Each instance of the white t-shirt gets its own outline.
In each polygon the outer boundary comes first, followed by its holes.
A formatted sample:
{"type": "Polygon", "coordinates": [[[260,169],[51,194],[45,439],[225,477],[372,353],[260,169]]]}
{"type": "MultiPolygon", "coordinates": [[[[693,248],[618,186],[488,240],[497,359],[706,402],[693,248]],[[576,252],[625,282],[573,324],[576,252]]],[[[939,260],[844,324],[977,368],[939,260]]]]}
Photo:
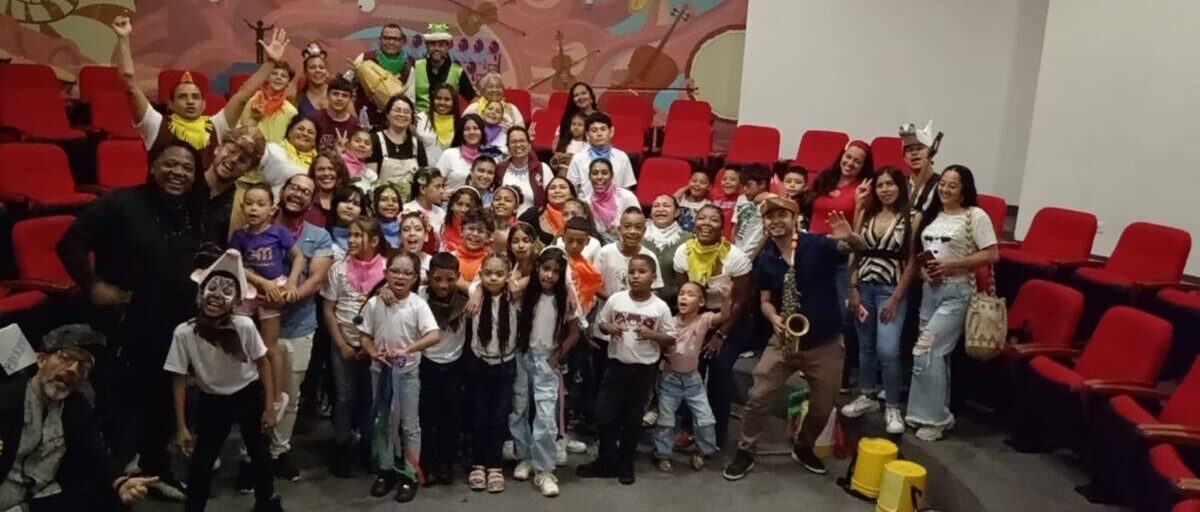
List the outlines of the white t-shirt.
{"type": "MultiPolygon", "coordinates": [[[[529,342],[531,351],[552,351],[557,345],[554,334],[554,328],[557,317],[554,296],[550,294],[542,294],[537,303],[533,315],[529,342]]],[[[577,317],[576,312],[568,305],[563,320],[564,324],[577,317]]]]}
{"type": "Polygon", "coordinates": [[[247,356],[245,362],[227,353],[216,345],[199,337],[196,333],[194,323],[190,320],[177,326],[174,332],[172,342],[163,367],[168,372],[181,375],[192,374],[201,390],[208,394],[229,396],[260,378],[255,361],[265,356],[267,349],[252,320],[247,316],[233,315],[231,319],[241,341],[243,353],[247,356]]]}
{"type": "MultiPolygon", "coordinates": [[[[731,245],[730,249],[721,264],[721,273],[711,276],[709,282],[705,284],[708,290],[706,298],[706,307],[710,309],[724,309],[726,305],[722,297],[721,290],[727,287],[732,287],[732,279],[749,274],[752,268],[752,262],[746,253],[737,247],[731,245]]],[[[687,276],[688,265],[687,260],[687,244],[683,244],[676,250],[673,260],[673,264],[676,271],[683,275],[685,280],[691,280],[687,276]]]]}
{"type": "MultiPolygon", "coordinates": [[[[619,224],[622,213],[629,207],[640,207],[640,203],[635,194],[627,189],[619,187],[615,189],[616,198],[616,203],[615,214],[609,226],[602,225],[600,220],[596,218],[596,226],[598,231],[612,237],[614,239],[616,238],[619,224]]],[[[585,196],[581,196],[581,199],[590,205],[594,204],[594,200],[592,194],[593,191],[589,190],[589,195],[585,196]]]]}
{"type": "Polygon", "coordinates": [[[348,255],[343,257],[335,259],[327,275],[328,277],[320,293],[323,298],[335,302],[334,311],[338,322],[346,341],[350,346],[357,347],[361,346],[358,329],[353,322],[354,317],[358,315],[360,306],[366,294],[356,289],[346,276],[348,255]]]}
{"type": "MultiPolygon", "coordinates": [[[[593,264],[602,275],[603,279],[602,291],[604,295],[611,296],[618,292],[628,288],[627,278],[629,261],[631,257],[625,256],[620,250],[618,242],[602,246],[591,260],[593,264]]],[[[664,285],[661,277],[658,273],[658,263],[657,258],[653,252],[645,247],[639,245],[639,253],[651,257],[655,262],[654,268],[656,275],[651,289],[661,289],[664,285]]]]}
{"type": "Polygon", "coordinates": [[[644,326],[658,332],[674,337],[676,333],[675,323],[667,304],[655,295],[644,301],[634,301],[626,290],[609,297],[596,320],[597,324],[613,322],[626,331],[619,340],[615,339],[608,343],[608,357],[627,364],[641,364],[645,365],[657,363],[661,355],[659,345],[653,341],[637,337],[634,333],[638,326],[644,326]]]}
{"type": "MultiPolygon", "coordinates": [[[[379,349],[396,349],[410,347],[418,342],[423,336],[439,329],[436,320],[425,300],[415,294],[410,295],[390,307],[377,297],[370,298],[362,310],[362,322],[358,327],[359,331],[373,337],[374,345],[379,349]]],[[[419,364],[421,354],[408,354],[404,369],[413,369],[419,364]]]]}
{"type": "MultiPolygon", "coordinates": [[[[440,364],[448,364],[457,361],[461,356],[465,338],[465,321],[469,318],[465,314],[457,329],[441,329],[439,342],[424,351],[424,356],[433,362],[440,364]]],[[[422,286],[418,294],[428,303],[429,299],[428,286],[422,286]]]]}
{"type": "Polygon", "coordinates": [[[460,148],[456,147],[452,147],[443,151],[436,164],[445,179],[447,190],[454,190],[467,184],[470,174],[472,163],[465,161],[461,154],[460,148]]]}
{"type": "MultiPolygon", "coordinates": [[[[153,108],[148,107],[140,122],[137,126],[145,147],[148,151],[155,143],[161,127],[161,125],[164,121],[164,116],[153,108]]],[[[210,117],[218,144],[231,129],[225,115],[224,108],[210,117]]]]}
{"type": "Polygon", "coordinates": [[[415,199],[408,202],[403,205],[403,212],[408,212],[413,211],[423,213],[428,220],[430,225],[435,233],[440,233],[444,224],[446,214],[446,210],[442,207],[435,204],[428,210],[424,209],[415,199]]]}
{"type": "MultiPolygon", "coordinates": [[[[592,160],[589,150],[585,149],[573,155],[568,170],[567,179],[576,187],[578,197],[591,197],[592,191],[589,175],[589,166],[592,160]]],[[[620,149],[612,148],[610,160],[613,165],[613,183],[622,188],[629,189],[637,185],[637,180],[627,154],[620,149]]]]}
{"type": "Polygon", "coordinates": [[[265,182],[271,187],[276,199],[280,198],[280,192],[284,184],[293,176],[307,173],[307,169],[291,160],[282,146],[276,143],[267,143],[260,164],[260,168],[263,174],[265,182]]]}
{"type": "MultiPolygon", "coordinates": [[[[509,302],[509,338],[503,350],[500,345],[499,327],[500,323],[500,308],[503,301],[500,297],[494,297],[491,304],[492,330],[490,341],[485,345],[481,339],[479,326],[481,318],[485,314],[483,310],[472,318],[472,332],[471,349],[475,356],[488,365],[495,365],[510,361],[515,357],[515,351],[519,303],[515,302],[509,302]]],[[[474,293],[477,288],[482,285],[477,281],[470,285],[468,294],[474,293]]]]}
{"type": "Polygon", "coordinates": [[[442,154],[449,146],[442,146],[438,141],[436,130],[429,118],[427,112],[419,112],[416,117],[416,127],[415,132],[425,149],[427,161],[436,163],[442,154]]]}
{"type": "MultiPolygon", "coordinates": [[[[921,234],[922,247],[933,252],[935,259],[961,258],[972,254],[977,249],[985,249],[997,244],[994,229],[986,212],[976,207],[971,207],[963,212],[952,214],[941,212],[925,229],[921,234]],[[968,232],[968,217],[972,229],[968,232]]],[[[969,277],[965,275],[947,277],[946,280],[965,280],[969,277]]]]}
{"type": "MultiPolygon", "coordinates": [[[[516,187],[522,194],[522,203],[519,205],[517,213],[519,215],[529,208],[534,206],[534,192],[529,177],[528,170],[515,170],[511,163],[508,168],[503,177],[501,183],[496,187],[507,185],[516,187]]],[[[549,183],[554,176],[552,171],[546,163],[540,163],[543,186],[549,183]]]]}

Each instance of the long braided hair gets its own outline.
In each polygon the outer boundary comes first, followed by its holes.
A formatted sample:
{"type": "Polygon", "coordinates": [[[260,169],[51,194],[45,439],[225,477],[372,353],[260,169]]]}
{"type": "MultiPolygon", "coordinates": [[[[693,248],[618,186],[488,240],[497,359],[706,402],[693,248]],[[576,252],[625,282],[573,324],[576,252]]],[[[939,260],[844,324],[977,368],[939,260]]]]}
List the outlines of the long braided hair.
{"type": "MultiPolygon", "coordinates": [[[[503,286],[499,294],[494,294],[485,287],[481,286],[483,300],[479,314],[479,339],[484,347],[491,343],[493,334],[493,321],[499,322],[496,328],[501,355],[507,352],[511,338],[511,293],[507,285],[503,286]],[[498,315],[492,315],[492,308],[494,300],[500,300],[498,315]],[[498,316],[498,320],[492,317],[498,316]]],[[[498,260],[503,263],[506,276],[511,270],[511,264],[504,253],[492,252],[486,256],[481,264],[481,270],[494,260],[498,260]]],[[[473,322],[466,322],[465,341],[468,346],[472,346],[475,336],[473,322]]]]}

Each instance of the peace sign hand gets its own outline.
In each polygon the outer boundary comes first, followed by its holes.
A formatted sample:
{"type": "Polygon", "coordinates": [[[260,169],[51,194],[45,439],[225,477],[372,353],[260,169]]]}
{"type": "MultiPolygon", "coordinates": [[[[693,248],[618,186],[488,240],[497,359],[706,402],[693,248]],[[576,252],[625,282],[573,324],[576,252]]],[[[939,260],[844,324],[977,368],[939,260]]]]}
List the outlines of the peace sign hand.
{"type": "Polygon", "coordinates": [[[269,43],[259,40],[259,44],[261,45],[269,58],[273,61],[281,61],[286,48],[290,41],[286,36],[286,30],[282,29],[275,29],[272,33],[269,43]]]}
{"type": "Polygon", "coordinates": [[[335,128],[336,142],[336,149],[338,153],[345,153],[348,146],[349,139],[347,132],[337,128],[335,128]]]}
{"type": "Polygon", "coordinates": [[[857,186],[855,193],[855,198],[856,204],[860,210],[861,209],[871,202],[874,177],[863,181],[857,186]]]}

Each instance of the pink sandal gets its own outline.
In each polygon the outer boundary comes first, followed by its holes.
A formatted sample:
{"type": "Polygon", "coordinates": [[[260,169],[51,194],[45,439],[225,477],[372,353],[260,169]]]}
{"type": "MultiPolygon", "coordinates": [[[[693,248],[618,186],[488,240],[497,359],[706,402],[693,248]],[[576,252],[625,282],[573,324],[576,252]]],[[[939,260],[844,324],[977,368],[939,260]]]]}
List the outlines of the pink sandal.
{"type": "Polygon", "coordinates": [[[485,472],[485,468],[482,466],[473,466],[473,467],[468,476],[468,484],[470,489],[474,491],[481,491],[487,489],[487,478],[485,472]]]}

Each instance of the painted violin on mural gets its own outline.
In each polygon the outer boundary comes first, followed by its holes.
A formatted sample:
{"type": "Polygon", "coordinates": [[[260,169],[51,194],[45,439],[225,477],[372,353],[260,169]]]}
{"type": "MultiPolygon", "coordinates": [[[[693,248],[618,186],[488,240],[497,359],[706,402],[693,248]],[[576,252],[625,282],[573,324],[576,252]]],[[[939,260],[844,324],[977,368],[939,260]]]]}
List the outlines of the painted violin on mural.
{"type": "Polygon", "coordinates": [[[665,35],[654,45],[642,45],[635,49],[630,60],[627,77],[619,86],[623,88],[636,89],[664,89],[670,87],[679,73],[679,66],[669,55],[665,54],[663,50],[680,23],[689,19],[691,9],[687,3],[672,9],[671,14],[673,21],[665,35]]]}

